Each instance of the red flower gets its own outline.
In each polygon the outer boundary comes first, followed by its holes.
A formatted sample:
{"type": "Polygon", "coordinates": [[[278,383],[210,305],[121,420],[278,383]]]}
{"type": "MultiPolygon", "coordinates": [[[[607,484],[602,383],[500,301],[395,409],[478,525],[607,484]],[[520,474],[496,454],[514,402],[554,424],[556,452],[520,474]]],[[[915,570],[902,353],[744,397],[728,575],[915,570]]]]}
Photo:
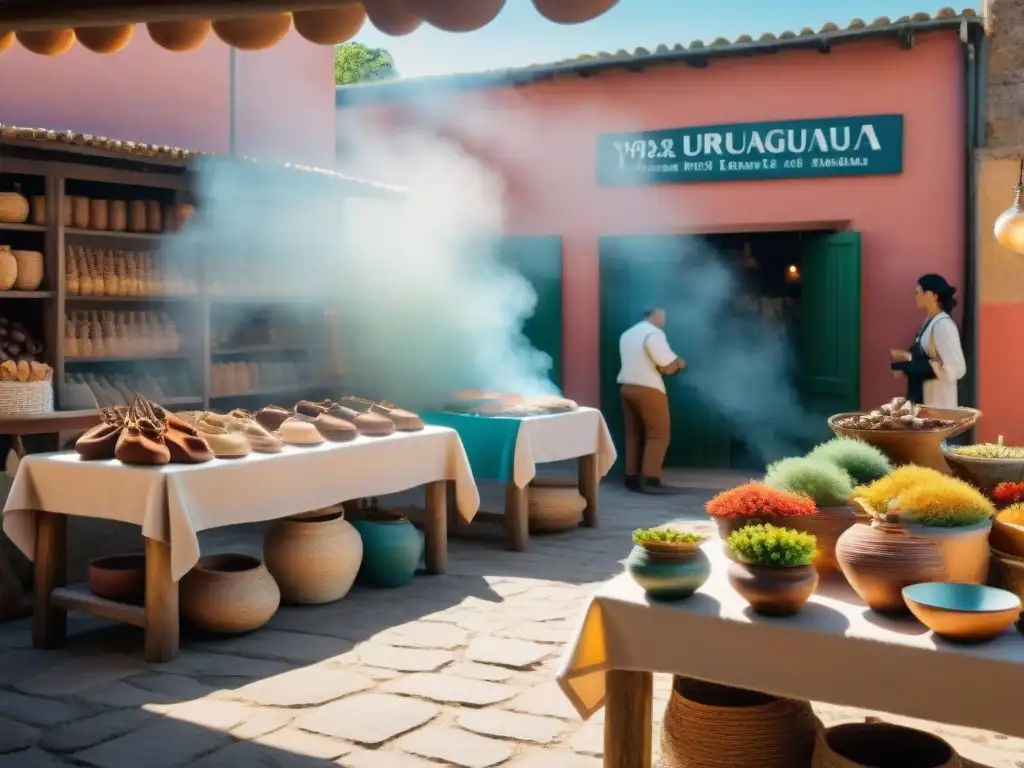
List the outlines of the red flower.
{"type": "Polygon", "coordinates": [[[1006,505],[1024,502],[1024,483],[1020,482],[1004,482],[998,484],[992,492],[992,500],[1001,505],[1006,505]]]}
{"type": "Polygon", "coordinates": [[[751,482],[725,491],[717,495],[706,504],[706,510],[710,516],[718,518],[754,518],[783,517],[812,514],[817,513],[817,507],[810,498],[800,495],[768,487],[761,483],[751,482]]]}

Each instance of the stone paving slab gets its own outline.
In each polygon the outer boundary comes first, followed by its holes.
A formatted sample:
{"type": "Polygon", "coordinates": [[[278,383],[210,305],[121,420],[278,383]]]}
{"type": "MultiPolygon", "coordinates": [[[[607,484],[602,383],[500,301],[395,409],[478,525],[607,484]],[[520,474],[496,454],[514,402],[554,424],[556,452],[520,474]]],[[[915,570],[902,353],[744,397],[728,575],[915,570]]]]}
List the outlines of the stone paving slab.
{"type": "MultiPolygon", "coordinates": [[[[143,662],[137,630],[112,631],[88,617],[71,617],[69,649],[43,652],[31,649],[30,622],[20,620],[0,629],[0,768],[301,768],[492,768],[601,768],[603,711],[583,724],[554,682],[562,648],[576,627],[585,599],[598,584],[621,570],[632,529],[683,517],[703,519],[702,504],[716,489],[710,480],[708,490],[666,500],[631,495],[605,484],[601,527],[532,538],[527,553],[504,552],[500,525],[481,530],[477,541],[452,540],[447,577],[420,576],[398,591],[356,588],[343,600],[328,606],[284,607],[264,630],[238,637],[183,636],[182,655],[165,665],[143,662]]],[[[940,734],[965,756],[991,768],[1024,768],[1024,742],[981,731],[883,716],[940,734]]],[[[203,551],[260,552],[263,526],[203,533],[203,551]]],[[[880,714],[815,703],[816,711],[827,726],[880,714]]],[[[655,677],[655,715],[659,721],[670,693],[671,678],[655,677]]],[[[656,721],[654,752],[659,755],[659,725],[656,721]]]]}

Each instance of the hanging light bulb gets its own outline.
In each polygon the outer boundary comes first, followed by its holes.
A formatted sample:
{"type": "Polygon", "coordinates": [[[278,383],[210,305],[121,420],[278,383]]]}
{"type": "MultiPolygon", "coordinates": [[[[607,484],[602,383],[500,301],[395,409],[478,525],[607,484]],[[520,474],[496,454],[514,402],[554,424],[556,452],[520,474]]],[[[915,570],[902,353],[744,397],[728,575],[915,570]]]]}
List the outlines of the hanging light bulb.
{"type": "Polygon", "coordinates": [[[1024,157],[1022,155],[1019,179],[1014,188],[1015,195],[1013,204],[996,219],[994,226],[994,236],[1001,246],[1013,252],[1024,255],[1024,210],[1021,206],[1022,194],[1024,190],[1024,157]]]}

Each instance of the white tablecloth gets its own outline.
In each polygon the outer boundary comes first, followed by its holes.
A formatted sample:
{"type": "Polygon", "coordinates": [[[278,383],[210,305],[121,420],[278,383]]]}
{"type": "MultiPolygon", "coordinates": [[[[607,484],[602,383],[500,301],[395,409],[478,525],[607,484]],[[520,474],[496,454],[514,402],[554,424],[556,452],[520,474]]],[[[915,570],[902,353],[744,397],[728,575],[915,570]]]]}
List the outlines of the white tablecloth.
{"type": "Polygon", "coordinates": [[[786,618],[768,618],[755,615],[727,581],[728,564],[719,539],[714,538],[702,547],[713,563],[712,577],[693,597],[679,602],[651,602],[637,583],[625,573],[604,584],[589,601],[574,639],[568,644],[558,676],[559,684],[581,716],[587,719],[605,704],[605,673],[609,670],[644,671],[682,675],[782,696],[890,712],[899,715],[978,728],[1024,738],[1024,718],[1012,703],[1024,688],[1024,638],[1012,628],[993,641],[978,645],[958,645],[937,637],[913,618],[890,618],[870,611],[840,576],[825,578],[800,615],[786,618]]]}
{"type": "Polygon", "coordinates": [[[595,408],[581,407],[576,411],[565,413],[523,418],[521,422],[516,443],[513,471],[513,479],[516,486],[524,489],[536,475],[536,464],[562,461],[592,454],[597,454],[599,476],[604,477],[617,459],[617,453],[602,413],[595,408]]]}
{"type": "Polygon", "coordinates": [[[346,444],[328,443],[309,448],[286,446],[281,454],[252,454],[242,459],[218,460],[198,465],[168,465],[156,468],[126,466],[117,461],[84,462],[73,452],[36,454],[23,458],[3,512],[3,530],[27,557],[34,559],[37,511],[114,520],[139,525],[144,536],[171,544],[172,576],[177,581],[195,564],[200,554],[197,532],[218,527],[277,519],[352,499],[397,493],[438,480],[455,480],[457,507],[463,520],[470,522],[479,508],[479,496],[465,451],[455,430],[428,426],[424,430],[376,438],[360,437],[346,444]]]}

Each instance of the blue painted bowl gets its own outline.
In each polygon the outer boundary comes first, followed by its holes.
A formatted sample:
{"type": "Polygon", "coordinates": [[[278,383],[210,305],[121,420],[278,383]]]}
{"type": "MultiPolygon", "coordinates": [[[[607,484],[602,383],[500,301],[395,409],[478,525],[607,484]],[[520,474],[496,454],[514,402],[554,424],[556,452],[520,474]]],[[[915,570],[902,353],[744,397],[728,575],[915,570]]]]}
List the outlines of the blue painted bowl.
{"type": "Polygon", "coordinates": [[[993,639],[1016,622],[1021,612],[1021,602],[1018,596],[1006,590],[980,585],[949,582],[928,582],[905,587],[902,592],[906,604],[915,617],[937,634],[948,639],[966,642],[978,642],[993,639]]]}
{"type": "Polygon", "coordinates": [[[698,545],[680,548],[665,547],[661,549],[651,546],[635,545],[626,560],[626,568],[632,577],[644,590],[648,597],[661,600],[680,600],[691,596],[707,581],[711,573],[711,561],[698,545]]]}

